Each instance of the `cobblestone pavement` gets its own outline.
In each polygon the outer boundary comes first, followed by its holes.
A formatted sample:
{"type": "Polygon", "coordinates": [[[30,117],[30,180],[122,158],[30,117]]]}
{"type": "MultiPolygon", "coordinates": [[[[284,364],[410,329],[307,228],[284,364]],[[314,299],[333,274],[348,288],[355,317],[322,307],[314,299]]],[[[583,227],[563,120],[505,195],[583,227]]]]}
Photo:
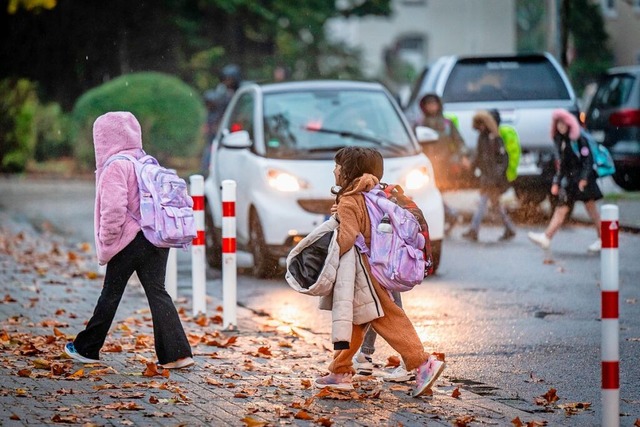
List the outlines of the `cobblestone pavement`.
{"type": "MultiPolygon", "coordinates": [[[[49,233],[45,223],[38,232],[28,224],[20,224],[0,211],[0,426],[55,425],[62,424],[92,426],[114,425],[175,426],[351,425],[356,426],[519,425],[538,421],[542,426],[547,414],[542,411],[526,411],[482,397],[449,382],[445,374],[434,389],[434,395],[416,399],[409,396],[413,385],[384,383],[375,377],[363,378],[352,393],[333,393],[314,389],[310,380],[324,372],[331,355],[329,343],[277,320],[258,316],[246,309],[238,308],[238,326],[236,330],[222,330],[220,310],[197,318],[190,317],[190,300],[183,299],[176,302],[195,354],[196,365],[190,369],[159,372],[155,369],[151,318],[142,287],[133,280],[128,287],[101,356],[103,364],[82,366],[63,356],[62,346],[79,331],[90,316],[102,284],[102,277],[93,268],[95,261],[89,243],[71,247],[59,236],[49,233]]],[[[220,301],[210,300],[207,307],[220,307],[220,301]]]]}

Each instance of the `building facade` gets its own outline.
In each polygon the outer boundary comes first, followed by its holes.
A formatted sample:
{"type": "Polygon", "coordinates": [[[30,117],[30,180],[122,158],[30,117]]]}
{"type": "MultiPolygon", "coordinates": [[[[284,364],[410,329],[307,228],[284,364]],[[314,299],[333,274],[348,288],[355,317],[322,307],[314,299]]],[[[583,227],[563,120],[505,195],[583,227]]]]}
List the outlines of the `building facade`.
{"type": "Polygon", "coordinates": [[[614,62],[616,66],[640,64],[640,0],[599,0],[602,8],[606,29],[610,37],[610,46],[614,54],[614,62]]]}
{"type": "Polygon", "coordinates": [[[443,55],[460,54],[491,54],[516,53],[515,0],[392,0],[393,15],[382,18],[375,17],[340,19],[333,19],[327,25],[327,34],[335,40],[344,42],[351,46],[361,49],[363,55],[364,69],[369,77],[381,77],[385,72],[385,59],[395,56],[418,70],[443,55]]]}

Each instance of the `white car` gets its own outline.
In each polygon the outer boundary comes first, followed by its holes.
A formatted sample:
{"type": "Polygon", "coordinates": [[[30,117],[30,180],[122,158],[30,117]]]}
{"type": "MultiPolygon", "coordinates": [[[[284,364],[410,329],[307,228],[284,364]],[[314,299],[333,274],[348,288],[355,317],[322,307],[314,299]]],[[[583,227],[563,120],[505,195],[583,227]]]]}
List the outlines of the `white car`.
{"type": "MultiPolygon", "coordinates": [[[[305,81],[268,84],[246,84],[237,91],[226,110],[212,146],[208,175],[205,181],[205,211],[207,260],[212,267],[219,268],[221,264],[221,184],[223,180],[234,180],[237,185],[236,215],[237,247],[251,252],[254,260],[254,275],[263,278],[273,276],[279,269],[279,259],[285,256],[297,242],[327,219],[335,199],[330,190],[334,183],[334,154],[343,146],[365,146],[378,148],[385,160],[383,182],[399,184],[423,211],[429,225],[436,267],[440,260],[444,230],[444,217],[442,196],[435,185],[431,163],[423,153],[402,111],[385,88],[381,84],[344,81],[305,81]]],[[[430,128],[417,128],[416,133],[430,139],[430,128]]]]}

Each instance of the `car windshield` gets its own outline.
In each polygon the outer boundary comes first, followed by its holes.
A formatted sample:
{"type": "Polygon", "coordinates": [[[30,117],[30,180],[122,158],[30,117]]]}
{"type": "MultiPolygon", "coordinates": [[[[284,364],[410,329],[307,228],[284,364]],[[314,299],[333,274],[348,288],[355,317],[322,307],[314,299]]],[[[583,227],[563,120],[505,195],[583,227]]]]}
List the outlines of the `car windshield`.
{"type": "Polygon", "coordinates": [[[291,91],[264,94],[264,125],[266,152],[268,158],[331,158],[338,149],[347,146],[360,146],[375,147],[386,157],[396,157],[416,154],[418,149],[412,141],[399,115],[384,92],[368,90],[351,90],[320,89],[291,91]]]}
{"type": "Polygon", "coordinates": [[[562,79],[551,63],[544,58],[532,58],[524,57],[515,59],[465,59],[460,61],[455,65],[444,89],[442,98],[444,103],[455,102],[538,100],[569,100],[570,96],[562,79]]]}
{"type": "Polygon", "coordinates": [[[635,79],[632,75],[624,74],[607,76],[600,84],[592,102],[592,107],[602,109],[615,108],[620,107],[626,103],[631,93],[635,79]]]}

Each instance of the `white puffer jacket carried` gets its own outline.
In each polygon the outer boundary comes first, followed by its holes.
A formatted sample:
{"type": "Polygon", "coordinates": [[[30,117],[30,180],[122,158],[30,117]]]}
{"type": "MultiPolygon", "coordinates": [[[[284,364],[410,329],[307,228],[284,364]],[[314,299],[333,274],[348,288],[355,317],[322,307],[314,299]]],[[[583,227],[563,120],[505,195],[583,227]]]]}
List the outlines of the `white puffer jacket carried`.
{"type": "Polygon", "coordinates": [[[293,289],[304,294],[320,297],[319,309],[332,310],[332,341],[336,349],[346,349],[351,340],[352,324],[364,324],[384,315],[381,305],[359,251],[354,247],[340,257],[337,239],[339,224],[333,216],[308,235],[293,248],[287,258],[286,280],[293,289]],[[326,246],[326,255],[321,267],[302,260],[303,256],[310,251],[318,250],[321,245],[326,246]],[[328,233],[332,233],[330,240],[326,238],[321,240],[328,233]]]}

